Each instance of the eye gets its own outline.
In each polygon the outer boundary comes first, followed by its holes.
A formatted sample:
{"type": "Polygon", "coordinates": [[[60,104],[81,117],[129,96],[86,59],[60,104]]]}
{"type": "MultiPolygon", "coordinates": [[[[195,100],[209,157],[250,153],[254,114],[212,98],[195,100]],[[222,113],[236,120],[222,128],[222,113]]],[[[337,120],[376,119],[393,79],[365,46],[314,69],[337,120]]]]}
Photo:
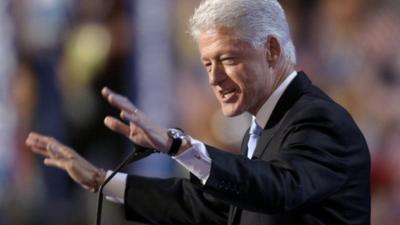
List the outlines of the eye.
{"type": "Polygon", "coordinates": [[[235,57],[224,57],[220,59],[223,64],[228,65],[234,65],[238,62],[237,61],[235,57]]]}
{"type": "Polygon", "coordinates": [[[207,69],[208,72],[211,68],[212,64],[211,62],[203,62],[204,67],[207,69]]]}

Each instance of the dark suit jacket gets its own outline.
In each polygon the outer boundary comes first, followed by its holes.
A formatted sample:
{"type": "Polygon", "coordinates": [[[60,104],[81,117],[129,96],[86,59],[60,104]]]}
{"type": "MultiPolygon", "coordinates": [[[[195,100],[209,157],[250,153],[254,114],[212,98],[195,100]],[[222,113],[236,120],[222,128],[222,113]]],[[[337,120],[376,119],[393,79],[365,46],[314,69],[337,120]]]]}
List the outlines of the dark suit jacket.
{"type": "MultiPolygon", "coordinates": [[[[313,85],[302,71],[298,75],[291,83],[278,102],[259,140],[254,155],[251,160],[242,155],[235,155],[207,146],[212,162],[210,176],[204,187],[195,179],[158,179],[135,176],[128,177],[125,201],[126,217],[130,219],[155,224],[230,224],[255,225],[370,225],[370,158],[368,148],[363,136],[349,114],[319,89],[313,85]]],[[[242,153],[246,152],[248,136],[245,135],[242,145],[242,153]]]]}

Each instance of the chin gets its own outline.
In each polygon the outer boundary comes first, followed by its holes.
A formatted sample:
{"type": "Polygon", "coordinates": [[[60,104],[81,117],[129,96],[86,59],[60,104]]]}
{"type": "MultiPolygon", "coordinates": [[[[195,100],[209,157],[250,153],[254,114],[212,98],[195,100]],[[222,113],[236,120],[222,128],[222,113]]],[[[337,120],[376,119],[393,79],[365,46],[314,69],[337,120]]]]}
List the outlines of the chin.
{"type": "Polygon", "coordinates": [[[224,116],[229,117],[234,117],[239,115],[243,113],[246,110],[244,110],[239,107],[237,107],[229,105],[222,105],[221,108],[222,106],[222,111],[224,116]]]}

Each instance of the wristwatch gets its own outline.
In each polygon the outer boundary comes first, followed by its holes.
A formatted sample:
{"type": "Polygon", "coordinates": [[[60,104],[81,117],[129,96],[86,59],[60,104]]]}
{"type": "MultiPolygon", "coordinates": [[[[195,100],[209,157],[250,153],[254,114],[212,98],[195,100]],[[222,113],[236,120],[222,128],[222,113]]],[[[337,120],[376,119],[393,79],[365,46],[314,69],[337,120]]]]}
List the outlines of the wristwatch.
{"type": "Polygon", "coordinates": [[[172,140],[172,144],[167,154],[171,156],[175,156],[178,152],[184,140],[186,140],[186,136],[182,130],[178,128],[171,128],[167,129],[167,134],[172,140]]]}

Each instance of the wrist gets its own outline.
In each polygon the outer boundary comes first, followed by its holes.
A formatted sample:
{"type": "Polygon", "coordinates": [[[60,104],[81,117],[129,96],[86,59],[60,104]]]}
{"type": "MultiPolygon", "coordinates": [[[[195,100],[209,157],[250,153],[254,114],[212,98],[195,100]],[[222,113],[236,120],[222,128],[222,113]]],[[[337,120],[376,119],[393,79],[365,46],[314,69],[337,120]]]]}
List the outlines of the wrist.
{"type": "Polygon", "coordinates": [[[92,192],[96,193],[99,189],[100,187],[104,182],[106,178],[106,172],[105,170],[100,168],[101,169],[97,169],[97,171],[95,171],[92,177],[92,186],[90,190],[92,192]]]}
{"type": "Polygon", "coordinates": [[[190,136],[185,134],[182,129],[176,128],[171,128],[167,130],[167,135],[169,138],[168,143],[169,149],[166,153],[171,156],[176,156],[174,155],[180,154],[187,149],[191,147],[191,140],[190,136]]]}

